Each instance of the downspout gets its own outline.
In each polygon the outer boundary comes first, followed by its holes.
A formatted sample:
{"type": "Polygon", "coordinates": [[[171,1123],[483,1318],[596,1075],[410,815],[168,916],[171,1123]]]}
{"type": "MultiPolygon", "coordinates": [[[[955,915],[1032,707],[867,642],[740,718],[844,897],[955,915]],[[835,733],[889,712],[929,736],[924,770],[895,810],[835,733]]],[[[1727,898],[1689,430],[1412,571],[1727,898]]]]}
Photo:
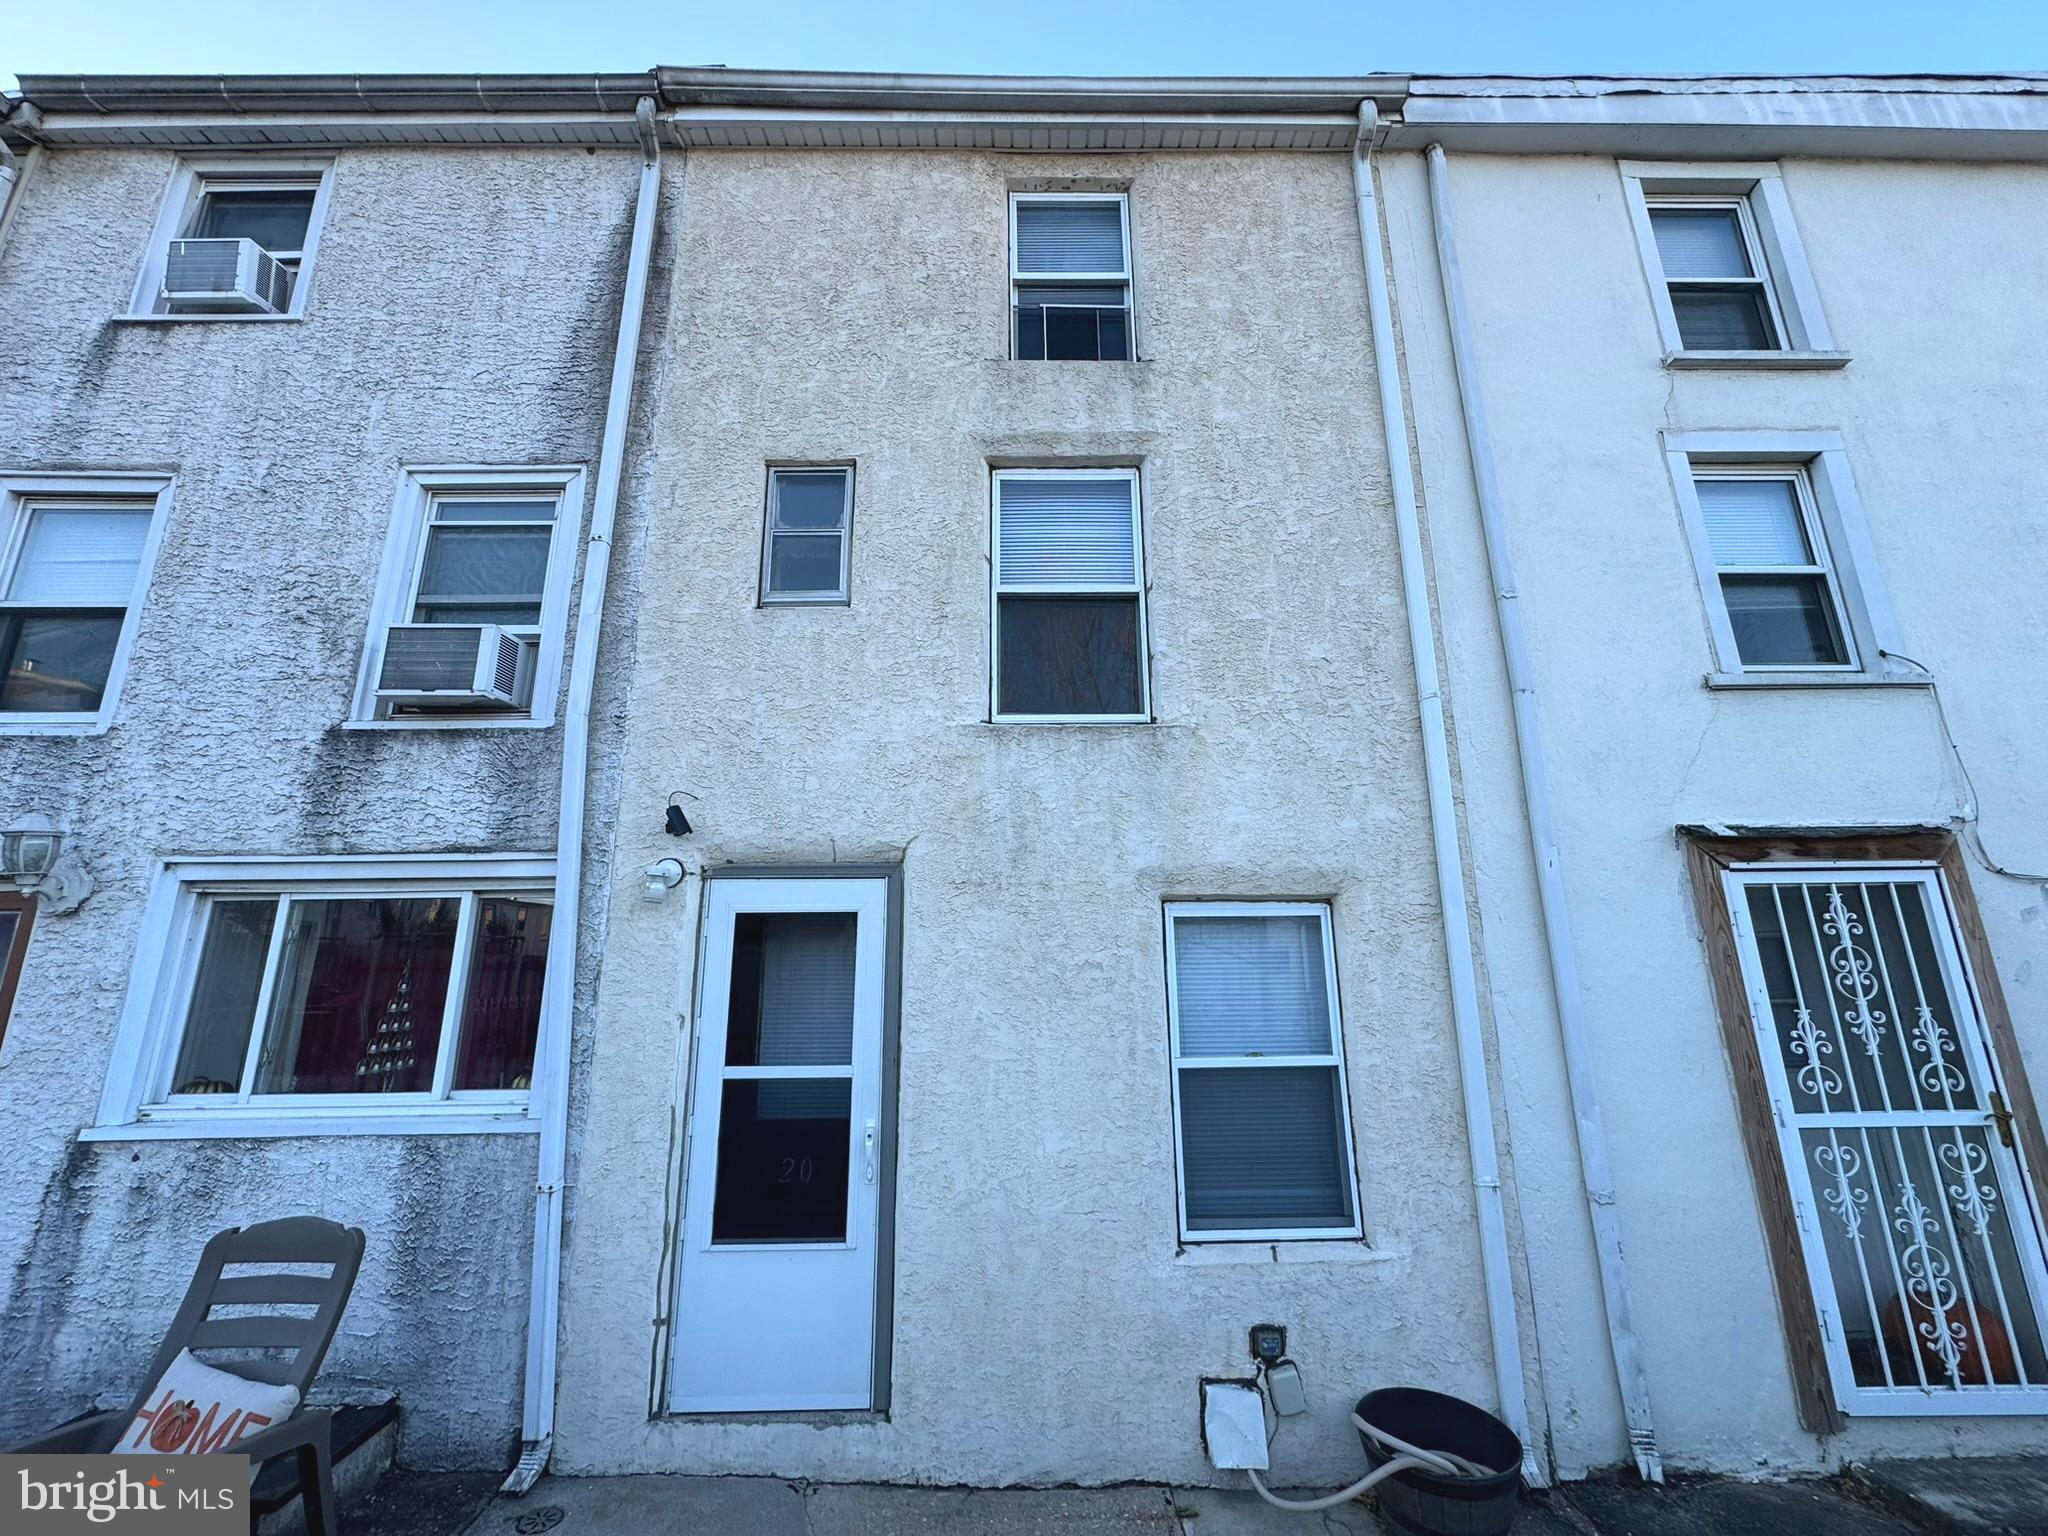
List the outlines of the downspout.
{"type": "Polygon", "coordinates": [[[635,125],[644,152],[586,551],[564,721],[557,835],[555,902],[537,1043],[535,1080],[541,1117],[520,1458],[502,1488],[513,1495],[527,1493],[548,1465],[554,1427],[573,1017],[580,911],[590,719],[627,428],[630,418],[659,192],[659,150],[652,97],[642,97],[635,108],[635,125]]]}
{"type": "Polygon", "coordinates": [[[1456,247],[1445,150],[1433,143],[1427,152],[1434,234],[1468,451],[1486,547],[1515,726],[1523,798],[1544,927],[1550,973],[1575,1122],[1582,1178],[1603,1288],[1610,1346],[1631,1446],[1641,1476],[1661,1484],[1663,1474],[1653,1428],[1647,1376],[1633,1325],[1615,1200],[1548,785],[1545,750],[1531,666],[1456,247]]]}
{"type": "Polygon", "coordinates": [[[1548,1483],[1546,1466],[1532,1439],[1479,1005],[1475,963],[1428,584],[1393,324],[1388,276],[1382,251],[1372,155],[1377,113],[1373,100],[1361,102],[1353,170],[1375,364],[1395,518],[1400,566],[1420,715],[1433,850],[1449,973],[1452,1009],[1480,1239],[1482,1273],[1501,1416],[1524,1444],[1523,1473],[1532,1487],[1548,1483]]]}
{"type": "Polygon", "coordinates": [[[29,140],[30,148],[25,157],[18,154],[0,137],[0,251],[4,251],[12,224],[28,182],[43,153],[36,135],[42,124],[41,114],[32,103],[19,102],[6,114],[4,126],[29,140]]]}

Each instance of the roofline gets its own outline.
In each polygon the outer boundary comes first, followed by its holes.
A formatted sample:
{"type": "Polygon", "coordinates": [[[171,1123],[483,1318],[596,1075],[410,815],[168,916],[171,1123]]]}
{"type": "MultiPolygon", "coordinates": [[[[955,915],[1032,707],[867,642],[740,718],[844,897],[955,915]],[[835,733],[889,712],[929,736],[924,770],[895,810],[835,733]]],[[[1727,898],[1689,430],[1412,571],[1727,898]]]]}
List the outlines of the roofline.
{"type": "Polygon", "coordinates": [[[1382,112],[1398,110],[1408,91],[1407,76],[1384,74],[1350,77],[1137,77],[997,76],[732,69],[721,67],[663,67],[656,72],[665,105],[845,110],[1015,112],[1313,113],[1354,112],[1369,97],[1382,112]]]}
{"type": "Polygon", "coordinates": [[[98,115],[245,114],[306,115],[401,113],[473,113],[482,115],[560,111],[631,114],[639,98],[657,93],[655,72],[611,74],[251,75],[163,76],[135,75],[19,75],[20,95],[50,115],[78,113],[98,115]]]}

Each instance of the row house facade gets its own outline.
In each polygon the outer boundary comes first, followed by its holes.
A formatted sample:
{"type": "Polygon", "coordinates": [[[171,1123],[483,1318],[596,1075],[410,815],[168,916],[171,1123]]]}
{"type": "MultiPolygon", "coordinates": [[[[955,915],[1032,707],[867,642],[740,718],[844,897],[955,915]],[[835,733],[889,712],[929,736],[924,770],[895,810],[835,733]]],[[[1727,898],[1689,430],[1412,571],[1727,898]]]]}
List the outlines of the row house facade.
{"type": "Polygon", "coordinates": [[[1611,1465],[1792,1472],[1881,1455],[2039,1450],[2048,1398],[2042,1130],[2026,1081],[2048,1071],[2043,713],[2029,678],[2048,590],[2030,315],[2048,290],[2048,110],[2032,80],[1011,80],[695,70],[597,77],[22,78],[0,159],[0,945],[0,1322],[2,1439],[121,1392],[210,1231],[306,1210],[365,1228],[369,1254],[322,1385],[349,1402],[397,1397],[408,1464],[1000,1484],[1207,1481],[1199,1385],[1253,1374],[1247,1330],[1281,1323],[1309,1401],[1280,1444],[1289,1481],[1349,1481],[1353,1398],[1401,1382],[1468,1396],[1515,1426],[1539,1482],[1611,1465]]]}

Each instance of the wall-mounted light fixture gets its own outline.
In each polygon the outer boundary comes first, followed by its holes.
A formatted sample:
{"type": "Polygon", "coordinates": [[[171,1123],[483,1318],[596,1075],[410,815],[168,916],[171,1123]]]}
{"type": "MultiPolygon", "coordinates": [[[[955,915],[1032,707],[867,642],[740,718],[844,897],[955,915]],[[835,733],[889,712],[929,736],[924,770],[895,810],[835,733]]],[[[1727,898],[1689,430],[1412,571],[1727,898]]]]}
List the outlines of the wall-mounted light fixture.
{"type": "Polygon", "coordinates": [[[0,877],[27,891],[40,884],[56,867],[65,836],[41,816],[26,816],[0,833],[0,877]]]}
{"type": "Polygon", "coordinates": [[[680,884],[684,876],[684,867],[678,859],[668,858],[649,864],[644,871],[643,899],[652,902],[661,902],[669,892],[680,884]]]}
{"type": "Polygon", "coordinates": [[[80,906],[94,889],[92,878],[73,844],[48,817],[28,813],[0,830],[0,883],[35,896],[50,915],[65,915],[80,906]]]}

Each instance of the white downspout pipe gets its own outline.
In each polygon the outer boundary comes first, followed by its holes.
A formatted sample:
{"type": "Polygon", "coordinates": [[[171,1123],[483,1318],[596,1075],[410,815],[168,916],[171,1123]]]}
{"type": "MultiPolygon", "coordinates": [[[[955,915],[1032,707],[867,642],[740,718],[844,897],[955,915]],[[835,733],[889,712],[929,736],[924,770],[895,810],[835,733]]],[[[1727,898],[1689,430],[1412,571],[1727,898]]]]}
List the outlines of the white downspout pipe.
{"type": "Polygon", "coordinates": [[[1371,155],[1378,114],[1370,99],[1361,103],[1353,169],[1375,365],[1393,501],[1400,567],[1419,707],[1433,850],[1449,972],[1453,1019],[1479,1229],[1483,1281],[1501,1417],[1523,1442],[1525,1478],[1535,1487],[1548,1482],[1545,1463],[1532,1439],[1481,1021],[1473,947],[1430,600],[1385,261],[1371,155]]]}
{"type": "Polygon", "coordinates": [[[503,1490],[526,1493],[545,1469],[552,1450],[555,1402],[575,977],[580,915],[590,717],[627,429],[630,418],[659,192],[659,150],[652,98],[642,97],[634,115],[644,154],[586,549],[563,731],[554,909],[536,1050],[534,1085],[541,1117],[522,1419],[522,1452],[503,1490]]]}
{"type": "Polygon", "coordinates": [[[1576,1127],[1582,1177],[1603,1288],[1610,1346],[1631,1445],[1641,1476],[1653,1483],[1664,1479],[1653,1427],[1647,1377],[1633,1324],[1615,1200],[1550,797],[1540,715],[1476,360],[1456,246],[1445,150],[1433,143],[1427,152],[1434,234],[1469,456],[1494,592],[1506,673],[1511,692],[1522,789],[1548,954],[1548,962],[1576,1127]]]}

